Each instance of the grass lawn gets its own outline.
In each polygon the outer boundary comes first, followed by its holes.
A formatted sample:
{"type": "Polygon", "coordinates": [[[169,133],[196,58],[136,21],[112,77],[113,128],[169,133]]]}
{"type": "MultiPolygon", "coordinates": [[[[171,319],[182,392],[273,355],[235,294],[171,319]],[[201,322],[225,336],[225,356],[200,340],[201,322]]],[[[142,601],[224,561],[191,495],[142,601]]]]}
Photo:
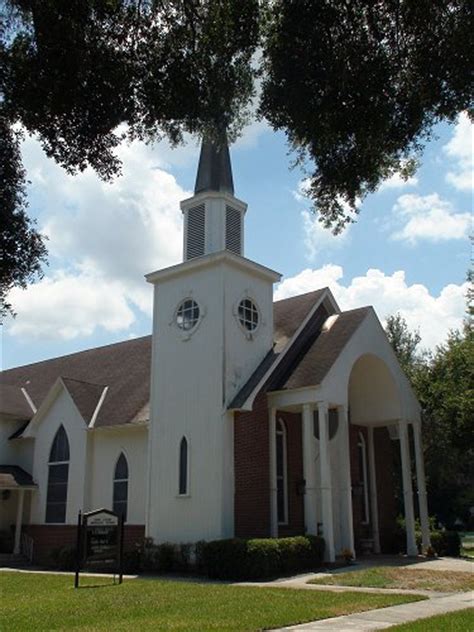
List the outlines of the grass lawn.
{"type": "Polygon", "coordinates": [[[474,573],[462,572],[433,571],[409,568],[385,567],[374,567],[368,569],[335,574],[312,580],[309,583],[328,585],[338,585],[358,587],[366,587],[431,590],[445,592],[474,590],[474,573]]]}
{"type": "Polygon", "coordinates": [[[260,630],[409,602],[419,598],[405,595],[385,595],[357,593],[335,593],[315,591],[205,584],[149,579],[126,580],[122,585],[111,585],[111,579],[88,577],[81,578],[82,588],[74,590],[72,576],[6,572],[0,572],[0,627],[3,632],[54,630],[170,630],[201,631],[260,630]]]}
{"type": "Polygon", "coordinates": [[[440,615],[401,625],[389,628],[391,632],[432,632],[436,631],[451,632],[468,632],[474,629],[474,608],[443,615],[440,615]]]}
{"type": "Polygon", "coordinates": [[[460,555],[474,559],[474,532],[464,532],[460,533],[461,541],[461,546],[460,555]]]}

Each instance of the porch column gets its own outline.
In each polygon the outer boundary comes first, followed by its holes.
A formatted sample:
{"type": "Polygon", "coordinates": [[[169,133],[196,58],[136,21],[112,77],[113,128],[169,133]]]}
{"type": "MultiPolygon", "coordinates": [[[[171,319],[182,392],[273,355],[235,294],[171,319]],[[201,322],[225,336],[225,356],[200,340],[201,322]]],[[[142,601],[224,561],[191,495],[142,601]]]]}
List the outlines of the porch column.
{"type": "Polygon", "coordinates": [[[332,494],[332,485],[328,423],[328,406],[326,402],[318,402],[319,437],[321,478],[321,498],[323,531],[323,535],[326,545],[326,556],[329,562],[335,561],[335,551],[333,521],[332,494]]]}
{"type": "Polygon", "coordinates": [[[351,550],[355,557],[353,520],[352,497],[352,485],[351,470],[350,447],[349,423],[346,406],[338,406],[338,417],[341,428],[341,460],[340,458],[342,472],[341,479],[342,483],[341,488],[341,495],[343,514],[345,516],[344,537],[344,546],[351,550]]]}
{"type": "Polygon", "coordinates": [[[424,462],[421,439],[421,421],[418,421],[413,424],[414,437],[415,457],[419,510],[422,535],[422,549],[425,553],[427,548],[431,546],[430,537],[429,519],[427,502],[426,485],[424,467],[424,462]]]}
{"type": "Polygon", "coordinates": [[[369,468],[370,490],[370,504],[371,512],[372,532],[374,543],[374,553],[380,553],[380,542],[379,527],[378,510],[377,491],[376,472],[374,448],[374,430],[372,426],[368,426],[368,452],[369,468]]]}
{"type": "Polygon", "coordinates": [[[410,454],[408,436],[408,423],[404,420],[400,420],[398,424],[400,444],[402,473],[405,519],[406,527],[407,549],[407,555],[412,556],[416,556],[418,552],[417,550],[415,534],[415,525],[411,471],[410,454]]]}
{"type": "Polygon", "coordinates": [[[21,536],[21,529],[23,513],[24,497],[25,490],[21,488],[18,491],[17,509],[14,542],[14,548],[13,552],[16,556],[20,554],[21,536]]]}
{"type": "Polygon", "coordinates": [[[269,412],[269,427],[270,465],[270,533],[271,537],[278,537],[278,520],[277,497],[277,474],[276,451],[276,409],[272,407],[269,412]]]}
{"type": "Polygon", "coordinates": [[[306,532],[311,535],[317,535],[317,516],[316,493],[316,476],[314,426],[313,407],[309,404],[304,404],[302,413],[303,457],[303,470],[305,482],[304,507],[304,516],[306,528],[306,532]]]}

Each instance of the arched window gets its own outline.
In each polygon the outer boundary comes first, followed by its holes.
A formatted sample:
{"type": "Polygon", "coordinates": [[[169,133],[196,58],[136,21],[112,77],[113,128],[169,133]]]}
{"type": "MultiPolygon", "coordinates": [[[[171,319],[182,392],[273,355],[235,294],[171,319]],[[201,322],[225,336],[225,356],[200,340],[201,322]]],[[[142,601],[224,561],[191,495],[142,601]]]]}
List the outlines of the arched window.
{"type": "Polygon", "coordinates": [[[120,516],[122,515],[125,522],[127,519],[128,489],[128,466],[126,458],[122,452],[117,461],[115,468],[113,486],[113,511],[120,516]]]}
{"type": "Polygon", "coordinates": [[[69,444],[66,433],[62,424],[56,434],[50,451],[46,508],[45,523],[64,523],[66,519],[67,497],[69,462],[69,444]]]}
{"type": "Polygon", "coordinates": [[[369,524],[369,492],[368,487],[367,464],[367,455],[366,442],[363,433],[359,432],[358,435],[358,442],[357,446],[358,452],[358,482],[362,489],[362,496],[363,518],[362,522],[365,524],[369,524]]]}
{"type": "Polygon", "coordinates": [[[276,423],[276,457],[277,491],[277,512],[279,524],[288,524],[288,491],[287,468],[287,437],[285,424],[282,420],[278,419],[276,423]]]}
{"type": "Polygon", "coordinates": [[[187,495],[188,491],[188,443],[185,437],[183,437],[180,442],[179,455],[179,495],[187,495]]]}

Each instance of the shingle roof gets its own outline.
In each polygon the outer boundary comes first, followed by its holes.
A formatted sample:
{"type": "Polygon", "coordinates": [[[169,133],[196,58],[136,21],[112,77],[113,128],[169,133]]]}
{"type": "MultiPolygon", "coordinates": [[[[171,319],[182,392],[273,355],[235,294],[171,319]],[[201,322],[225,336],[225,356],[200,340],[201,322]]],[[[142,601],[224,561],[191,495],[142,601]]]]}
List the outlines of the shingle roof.
{"type": "Polygon", "coordinates": [[[30,474],[18,466],[12,465],[0,465],[0,489],[12,489],[24,487],[36,487],[36,486],[30,474]]]}
{"type": "Polygon", "coordinates": [[[340,313],[330,329],[320,333],[301,360],[285,381],[279,385],[279,389],[288,389],[301,388],[320,384],[326,376],[341,352],[371,309],[371,307],[360,308],[340,313]]]}
{"type": "Polygon", "coordinates": [[[22,419],[26,420],[31,418],[32,414],[32,410],[20,388],[0,382],[0,408],[2,413],[13,416],[18,419],[22,419]]]}
{"type": "MultiPolygon", "coordinates": [[[[0,383],[9,387],[16,386],[21,395],[20,387],[24,387],[38,408],[58,377],[62,377],[78,408],[88,421],[91,416],[105,385],[109,387],[95,424],[96,427],[131,423],[149,400],[151,349],[151,335],[127,341],[101,347],[4,371],[0,374],[0,383]]],[[[30,410],[28,418],[33,417],[30,410]]],[[[3,399],[0,406],[3,410],[3,399]]]]}

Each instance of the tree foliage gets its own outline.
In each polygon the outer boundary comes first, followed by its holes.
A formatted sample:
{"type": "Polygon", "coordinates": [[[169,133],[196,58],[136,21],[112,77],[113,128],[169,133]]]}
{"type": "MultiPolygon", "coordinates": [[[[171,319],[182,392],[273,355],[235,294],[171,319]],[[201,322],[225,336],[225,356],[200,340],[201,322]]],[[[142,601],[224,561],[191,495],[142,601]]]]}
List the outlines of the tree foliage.
{"type": "MultiPolygon", "coordinates": [[[[257,111],[277,130],[284,131],[299,160],[311,170],[307,190],[323,222],[337,231],[354,216],[358,200],[397,170],[407,176],[415,166],[413,160],[436,121],[453,120],[460,111],[471,108],[470,72],[473,57],[469,39],[470,7],[467,0],[378,0],[374,2],[359,0],[150,0],[0,0],[0,114],[11,130],[18,123],[29,133],[36,134],[46,153],[72,174],[91,166],[105,180],[119,173],[121,167],[114,150],[124,136],[152,141],[166,136],[173,144],[182,141],[183,132],[219,138],[223,127],[234,139],[249,116],[257,77],[263,85],[257,111]]],[[[3,133],[4,156],[13,150],[11,134],[3,133]]],[[[8,172],[13,181],[21,179],[22,167],[17,161],[18,175],[8,172]]]]}
{"type": "Polygon", "coordinates": [[[418,333],[410,332],[404,319],[399,315],[388,319],[387,333],[401,364],[410,378],[422,407],[423,439],[428,494],[430,511],[445,525],[452,526],[458,517],[467,523],[470,519],[470,508],[474,506],[474,329],[472,319],[472,284],[468,293],[468,313],[462,330],[449,333],[445,343],[437,348],[432,355],[417,353],[416,348],[420,338],[418,333]]]}

